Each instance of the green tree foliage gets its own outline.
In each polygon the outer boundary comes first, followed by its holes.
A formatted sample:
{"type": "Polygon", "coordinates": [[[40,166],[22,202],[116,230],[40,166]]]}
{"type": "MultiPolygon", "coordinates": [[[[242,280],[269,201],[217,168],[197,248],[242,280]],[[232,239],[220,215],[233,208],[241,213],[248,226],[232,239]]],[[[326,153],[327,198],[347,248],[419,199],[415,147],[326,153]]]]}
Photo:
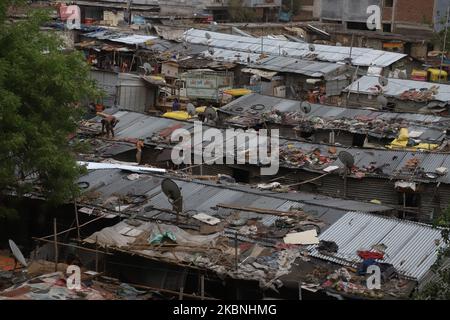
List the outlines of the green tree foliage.
{"type": "Polygon", "coordinates": [[[243,4],[241,0],[230,0],[230,1],[228,9],[228,13],[232,22],[252,22],[256,21],[256,14],[252,8],[248,8],[243,6],[243,4]]]}
{"type": "Polygon", "coordinates": [[[427,300],[450,300],[450,267],[447,260],[450,259],[450,236],[449,232],[450,224],[450,208],[448,208],[439,218],[435,225],[442,228],[441,233],[444,244],[443,248],[438,253],[438,258],[432,269],[436,274],[437,278],[430,282],[416,295],[416,299],[427,300]]]}
{"type": "Polygon", "coordinates": [[[19,195],[37,188],[51,203],[58,204],[69,199],[79,193],[75,182],[81,171],[75,161],[73,147],[69,143],[69,136],[75,132],[77,123],[82,113],[77,106],[79,102],[88,97],[94,97],[97,93],[88,76],[89,68],[79,52],[64,53],[61,49],[62,42],[58,36],[50,32],[42,32],[40,28],[48,19],[48,15],[43,12],[32,13],[24,22],[10,23],[6,17],[6,10],[15,0],[2,0],[0,6],[0,215],[8,211],[2,204],[2,199],[6,193],[15,192],[19,195]]]}
{"type": "Polygon", "coordinates": [[[292,12],[293,15],[298,15],[303,4],[303,0],[283,0],[282,3],[282,7],[284,11],[288,12],[292,12]]]}

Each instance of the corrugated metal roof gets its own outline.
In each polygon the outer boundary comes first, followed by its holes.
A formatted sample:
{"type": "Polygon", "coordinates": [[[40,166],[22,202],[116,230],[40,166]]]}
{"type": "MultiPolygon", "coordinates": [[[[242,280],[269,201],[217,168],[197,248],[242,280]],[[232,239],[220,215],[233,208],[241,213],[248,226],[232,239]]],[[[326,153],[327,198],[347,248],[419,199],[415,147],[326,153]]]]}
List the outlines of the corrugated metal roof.
{"type": "Polygon", "coordinates": [[[259,54],[263,52],[270,55],[279,56],[283,54],[287,56],[323,61],[334,62],[340,62],[349,57],[351,52],[353,65],[364,66],[374,65],[375,66],[386,67],[406,56],[407,55],[367,48],[353,48],[340,46],[316,45],[313,53],[309,50],[309,44],[275,39],[264,39],[248,37],[219,33],[196,29],[190,29],[184,33],[185,42],[197,44],[208,44],[212,47],[249,53],[255,53],[259,54]],[[205,38],[207,33],[210,35],[210,39],[205,38]]]}
{"type": "MultiPolygon", "coordinates": [[[[188,181],[175,177],[171,177],[180,188],[183,196],[184,211],[193,210],[210,214],[216,214],[214,207],[221,203],[239,206],[273,210],[288,211],[292,206],[308,208],[313,216],[319,217],[329,223],[334,222],[339,217],[350,210],[357,210],[365,212],[386,212],[392,209],[386,206],[349,200],[338,199],[301,192],[280,193],[274,194],[270,192],[256,189],[249,186],[236,184],[230,185],[225,185],[202,181],[188,181]]],[[[94,170],[79,179],[80,182],[86,182],[90,184],[86,191],[96,191],[97,199],[92,201],[98,204],[104,202],[112,196],[125,195],[146,195],[148,199],[144,205],[159,208],[169,209],[171,206],[166,197],[161,191],[160,184],[164,177],[155,175],[140,175],[139,179],[132,181],[126,178],[129,173],[119,170],[94,170]]]]}
{"type": "MultiPolygon", "coordinates": [[[[388,85],[384,87],[383,91],[385,96],[394,96],[392,97],[400,96],[404,92],[410,89],[414,89],[419,90],[424,88],[429,89],[434,86],[434,87],[438,87],[438,94],[434,95],[432,100],[435,100],[445,102],[450,102],[450,85],[441,84],[428,82],[398,79],[389,78],[388,85]]],[[[365,94],[374,94],[373,86],[379,85],[379,77],[369,76],[364,76],[354,82],[343,91],[357,92],[365,94]]]]}
{"type": "Polygon", "coordinates": [[[326,230],[318,236],[320,240],[333,241],[338,245],[338,252],[333,254],[324,254],[319,252],[316,245],[310,247],[310,255],[316,257],[346,265],[354,265],[362,261],[357,254],[357,250],[371,250],[372,245],[383,244],[387,247],[383,262],[393,264],[400,274],[420,281],[437,259],[437,250],[442,246],[441,235],[441,230],[431,226],[398,219],[378,216],[357,212],[348,212],[326,230]],[[440,240],[437,246],[436,240],[440,240]]]}
{"type": "Polygon", "coordinates": [[[145,43],[151,40],[155,40],[160,38],[153,36],[134,34],[130,34],[124,33],[108,30],[99,31],[83,34],[83,36],[91,38],[95,38],[101,40],[106,40],[132,45],[145,43]]]}
{"type": "MultiPolygon", "coordinates": [[[[306,115],[307,119],[314,120],[317,116],[326,121],[341,120],[354,120],[360,118],[367,118],[371,121],[378,120],[388,120],[394,123],[401,123],[408,126],[409,131],[421,131],[423,135],[419,136],[422,141],[435,142],[440,142],[444,140],[446,136],[445,131],[446,128],[445,123],[450,122],[450,118],[435,116],[430,115],[426,116],[418,114],[402,113],[387,113],[361,109],[353,109],[315,104],[311,104],[311,112],[306,115]]],[[[222,107],[220,110],[235,115],[240,115],[244,118],[249,116],[249,111],[252,112],[251,117],[255,118],[255,113],[261,114],[268,111],[277,110],[283,112],[300,112],[300,101],[262,95],[253,93],[239,98],[222,107]],[[266,107],[256,110],[251,107],[257,104],[263,105],[266,107]]],[[[368,133],[378,137],[380,134],[376,128],[372,129],[365,127],[363,129],[368,131],[368,133]]],[[[393,138],[395,135],[390,134],[389,137],[393,138]]],[[[327,125],[322,126],[326,129],[327,125]]]]}
{"type": "Polygon", "coordinates": [[[347,68],[342,64],[314,61],[284,56],[273,56],[261,59],[260,54],[245,52],[246,53],[234,50],[216,49],[212,54],[207,50],[201,53],[206,58],[211,58],[215,60],[222,60],[235,63],[243,64],[253,68],[257,68],[267,70],[278,72],[300,74],[312,77],[323,77],[329,74],[336,73],[347,68]]]}
{"type": "MultiPolygon", "coordinates": [[[[280,148],[286,148],[290,145],[305,152],[309,153],[316,149],[320,149],[322,155],[335,159],[337,154],[341,151],[346,151],[351,153],[355,158],[355,165],[361,169],[370,164],[382,168],[383,174],[366,173],[367,176],[372,176],[402,179],[406,177],[415,180],[429,182],[437,182],[450,183],[450,172],[436,179],[430,179],[423,177],[419,177],[412,174],[405,174],[399,175],[398,173],[402,171],[402,160],[406,157],[410,158],[414,156],[420,158],[419,168],[426,172],[434,172],[437,167],[433,167],[433,164],[441,162],[443,166],[450,169],[450,154],[444,153],[428,152],[396,151],[376,149],[351,148],[336,146],[336,154],[330,154],[329,149],[329,145],[290,140],[280,138],[279,141],[280,148]],[[433,161],[428,161],[428,158],[433,158],[433,161]]],[[[110,111],[120,119],[126,120],[119,122],[115,130],[117,132],[116,136],[120,138],[132,138],[149,137],[165,128],[178,124],[185,128],[189,129],[193,127],[193,123],[148,116],[132,112],[118,112],[110,111]]],[[[310,165],[298,166],[293,167],[281,162],[279,166],[300,169],[323,173],[322,169],[331,165],[336,165],[343,166],[339,160],[333,160],[332,162],[322,166],[314,166],[310,165]]],[[[100,122],[100,116],[92,120],[100,122]]],[[[243,145],[239,145],[235,149],[242,149],[243,145]]],[[[100,123],[97,123],[97,129],[101,128],[100,123]]]]}
{"type": "MultiPolygon", "coordinates": [[[[192,123],[183,122],[159,117],[154,117],[139,113],[124,111],[118,111],[118,109],[107,109],[105,113],[113,114],[119,121],[114,130],[116,138],[148,138],[162,130],[181,123],[183,129],[189,130],[193,127],[192,123]]],[[[101,130],[101,117],[95,117],[89,121],[96,124],[94,126],[101,130]]]]}
{"type": "MultiPolygon", "coordinates": [[[[352,154],[355,159],[355,166],[362,169],[370,163],[382,169],[382,174],[366,173],[366,176],[384,177],[390,179],[404,179],[406,178],[418,181],[429,182],[437,182],[450,183],[450,174],[448,173],[435,179],[429,179],[416,175],[412,172],[407,172],[402,170],[405,163],[402,159],[416,157],[422,160],[418,165],[418,173],[420,168],[425,172],[434,172],[437,167],[433,167],[433,164],[441,162],[445,168],[450,168],[450,154],[443,153],[425,152],[397,151],[373,149],[346,148],[336,146],[336,154],[342,151],[346,151],[352,154]],[[427,161],[430,157],[434,161],[427,161]]],[[[280,138],[280,146],[285,145],[291,145],[295,148],[301,149],[305,152],[310,152],[315,149],[320,149],[322,156],[331,156],[328,151],[329,145],[314,144],[302,142],[288,141],[280,138]]],[[[316,167],[308,165],[301,167],[302,169],[315,172],[324,172],[320,169],[333,165],[344,167],[340,160],[337,159],[323,166],[316,167]]]]}

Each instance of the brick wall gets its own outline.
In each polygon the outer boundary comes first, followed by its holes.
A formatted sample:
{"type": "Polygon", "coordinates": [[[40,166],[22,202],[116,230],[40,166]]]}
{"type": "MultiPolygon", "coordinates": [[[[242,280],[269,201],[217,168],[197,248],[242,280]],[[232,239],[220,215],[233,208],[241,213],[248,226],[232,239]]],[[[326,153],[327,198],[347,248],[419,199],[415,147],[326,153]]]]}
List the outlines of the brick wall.
{"type": "Polygon", "coordinates": [[[433,19],[434,4],[434,0],[396,0],[397,4],[396,7],[395,18],[395,22],[400,22],[418,24],[428,24],[432,23],[433,19]]]}

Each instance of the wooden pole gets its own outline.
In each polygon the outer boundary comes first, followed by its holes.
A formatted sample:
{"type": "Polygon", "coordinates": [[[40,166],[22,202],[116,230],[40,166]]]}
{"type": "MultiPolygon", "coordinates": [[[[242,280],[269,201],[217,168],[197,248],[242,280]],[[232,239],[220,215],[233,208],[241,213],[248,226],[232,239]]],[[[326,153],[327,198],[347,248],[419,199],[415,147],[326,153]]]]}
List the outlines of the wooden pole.
{"type": "Polygon", "coordinates": [[[299,295],[299,300],[302,300],[302,291],[301,284],[299,281],[298,285],[299,295]]]}
{"type": "Polygon", "coordinates": [[[184,287],[180,287],[179,296],[179,300],[183,300],[183,295],[184,287]]]}
{"type": "Polygon", "coordinates": [[[238,268],[238,234],[239,233],[235,232],[235,269],[237,272],[238,268]]]}
{"type": "Polygon", "coordinates": [[[103,260],[103,273],[107,272],[106,271],[106,259],[108,252],[108,248],[106,244],[105,247],[105,248],[103,260]]]}
{"type": "MultiPolygon", "coordinates": [[[[88,252],[92,252],[94,253],[97,251],[92,249],[91,249],[79,246],[78,246],[71,244],[62,243],[58,243],[58,246],[63,246],[75,248],[82,250],[84,250],[88,252]]],[[[48,240],[48,239],[32,237],[32,239],[36,240],[37,242],[42,241],[48,243],[53,243],[56,241],[48,240]]],[[[107,255],[113,255],[113,253],[109,253],[108,251],[107,255]]]]}
{"type": "Polygon", "coordinates": [[[53,220],[54,238],[54,242],[55,260],[55,272],[57,271],[58,261],[58,251],[57,234],[57,222],[55,217],[53,220]]]}
{"type": "Polygon", "coordinates": [[[76,200],[74,200],[75,219],[76,219],[77,236],[78,241],[79,240],[81,239],[80,232],[79,218],[78,213],[76,200]]]}
{"type": "Polygon", "coordinates": [[[348,169],[349,168],[345,167],[344,178],[344,190],[343,194],[344,192],[343,198],[345,199],[347,196],[347,179],[348,169]]]}
{"type": "Polygon", "coordinates": [[[96,236],[95,247],[95,271],[98,272],[98,265],[99,261],[98,254],[98,236],[96,236]]]}
{"type": "Polygon", "coordinates": [[[352,59],[351,61],[352,57],[352,53],[354,40],[354,33],[352,33],[351,43],[350,50],[350,56],[349,54],[350,62],[349,60],[351,66],[352,62],[351,64],[352,59]]]}
{"type": "Polygon", "coordinates": [[[201,300],[204,300],[204,275],[202,274],[200,278],[201,284],[200,282],[201,286],[201,300]]]}
{"type": "Polygon", "coordinates": [[[443,47],[441,55],[441,59],[439,77],[439,83],[441,83],[441,75],[443,67],[444,55],[446,49],[446,45],[448,30],[448,24],[450,12],[450,7],[447,7],[447,13],[446,17],[445,30],[443,47]]]}
{"type": "MultiPolygon", "coordinates": [[[[178,294],[179,296],[179,292],[166,289],[162,288],[151,287],[137,284],[129,283],[128,284],[136,288],[151,290],[156,291],[164,292],[172,294],[176,296],[178,294]]],[[[183,296],[185,296],[194,299],[200,299],[202,298],[197,295],[184,293],[183,291],[183,296]]],[[[219,300],[214,298],[209,297],[205,297],[204,300],[219,300]]]]}

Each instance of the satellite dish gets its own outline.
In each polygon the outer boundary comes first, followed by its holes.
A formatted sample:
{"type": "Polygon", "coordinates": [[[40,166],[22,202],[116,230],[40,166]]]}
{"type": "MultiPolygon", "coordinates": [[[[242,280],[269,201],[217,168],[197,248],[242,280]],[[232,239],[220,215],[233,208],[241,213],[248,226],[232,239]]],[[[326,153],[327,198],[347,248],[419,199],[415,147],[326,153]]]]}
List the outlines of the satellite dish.
{"type": "Polygon", "coordinates": [[[206,39],[210,40],[212,38],[210,33],[206,32],[205,35],[206,39]]]}
{"type": "Polygon", "coordinates": [[[341,151],[338,155],[339,160],[349,169],[353,167],[354,163],[354,159],[353,155],[346,151],[341,151]]]}
{"type": "Polygon", "coordinates": [[[147,62],[143,64],[144,71],[145,75],[151,74],[152,70],[153,72],[153,67],[148,63],[147,62]]]}
{"type": "Polygon", "coordinates": [[[168,198],[170,200],[174,201],[180,198],[181,197],[181,193],[179,188],[177,184],[172,180],[168,178],[166,178],[162,181],[161,186],[161,188],[163,192],[168,198]]]}
{"type": "Polygon", "coordinates": [[[309,47],[309,51],[314,52],[315,51],[315,47],[314,44],[310,44],[309,47]]]}
{"type": "Polygon", "coordinates": [[[28,265],[21,251],[12,239],[9,240],[9,245],[12,252],[16,260],[21,263],[24,267],[27,267],[28,265]]]}
{"type": "Polygon", "coordinates": [[[195,116],[196,112],[196,110],[193,104],[192,103],[188,103],[186,107],[188,115],[191,116],[195,116]]]}
{"type": "Polygon", "coordinates": [[[209,107],[205,108],[204,115],[205,119],[208,121],[214,122],[215,123],[218,117],[216,110],[212,107],[208,106],[209,107]]]}
{"type": "Polygon", "coordinates": [[[377,97],[377,101],[380,108],[382,109],[386,108],[386,107],[388,103],[388,101],[386,97],[382,95],[380,95],[377,97]]]}
{"type": "Polygon", "coordinates": [[[149,23],[146,23],[144,27],[145,31],[149,34],[150,34],[152,29],[153,29],[153,25],[149,23]]]}
{"type": "Polygon", "coordinates": [[[347,65],[351,65],[352,64],[352,60],[354,60],[350,57],[346,57],[345,59],[344,57],[344,61],[347,65]]]}
{"type": "Polygon", "coordinates": [[[165,178],[161,183],[161,188],[163,192],[167,197],[169,201],[172,205],[173,211],[177,212],[176,217],[176,221],[178,224],[179,220],[179,213],[183,211],[183,201],[180,189],[176,183],[172,180],[168,178],[165,178]]]}
{"type": "Polygon", "coordinates": [[[306,114],[307,114],[311,112],[311,104],[307,101],[302,101],[300,104],[300,108],[303,113],[306,114]]]}
{"type": "Polygon", "coordinates": [[[387,78],[385,77],[379,77],[378,81],[380,85],[384,87],[388,85],[389,82],[387,78]]]}

